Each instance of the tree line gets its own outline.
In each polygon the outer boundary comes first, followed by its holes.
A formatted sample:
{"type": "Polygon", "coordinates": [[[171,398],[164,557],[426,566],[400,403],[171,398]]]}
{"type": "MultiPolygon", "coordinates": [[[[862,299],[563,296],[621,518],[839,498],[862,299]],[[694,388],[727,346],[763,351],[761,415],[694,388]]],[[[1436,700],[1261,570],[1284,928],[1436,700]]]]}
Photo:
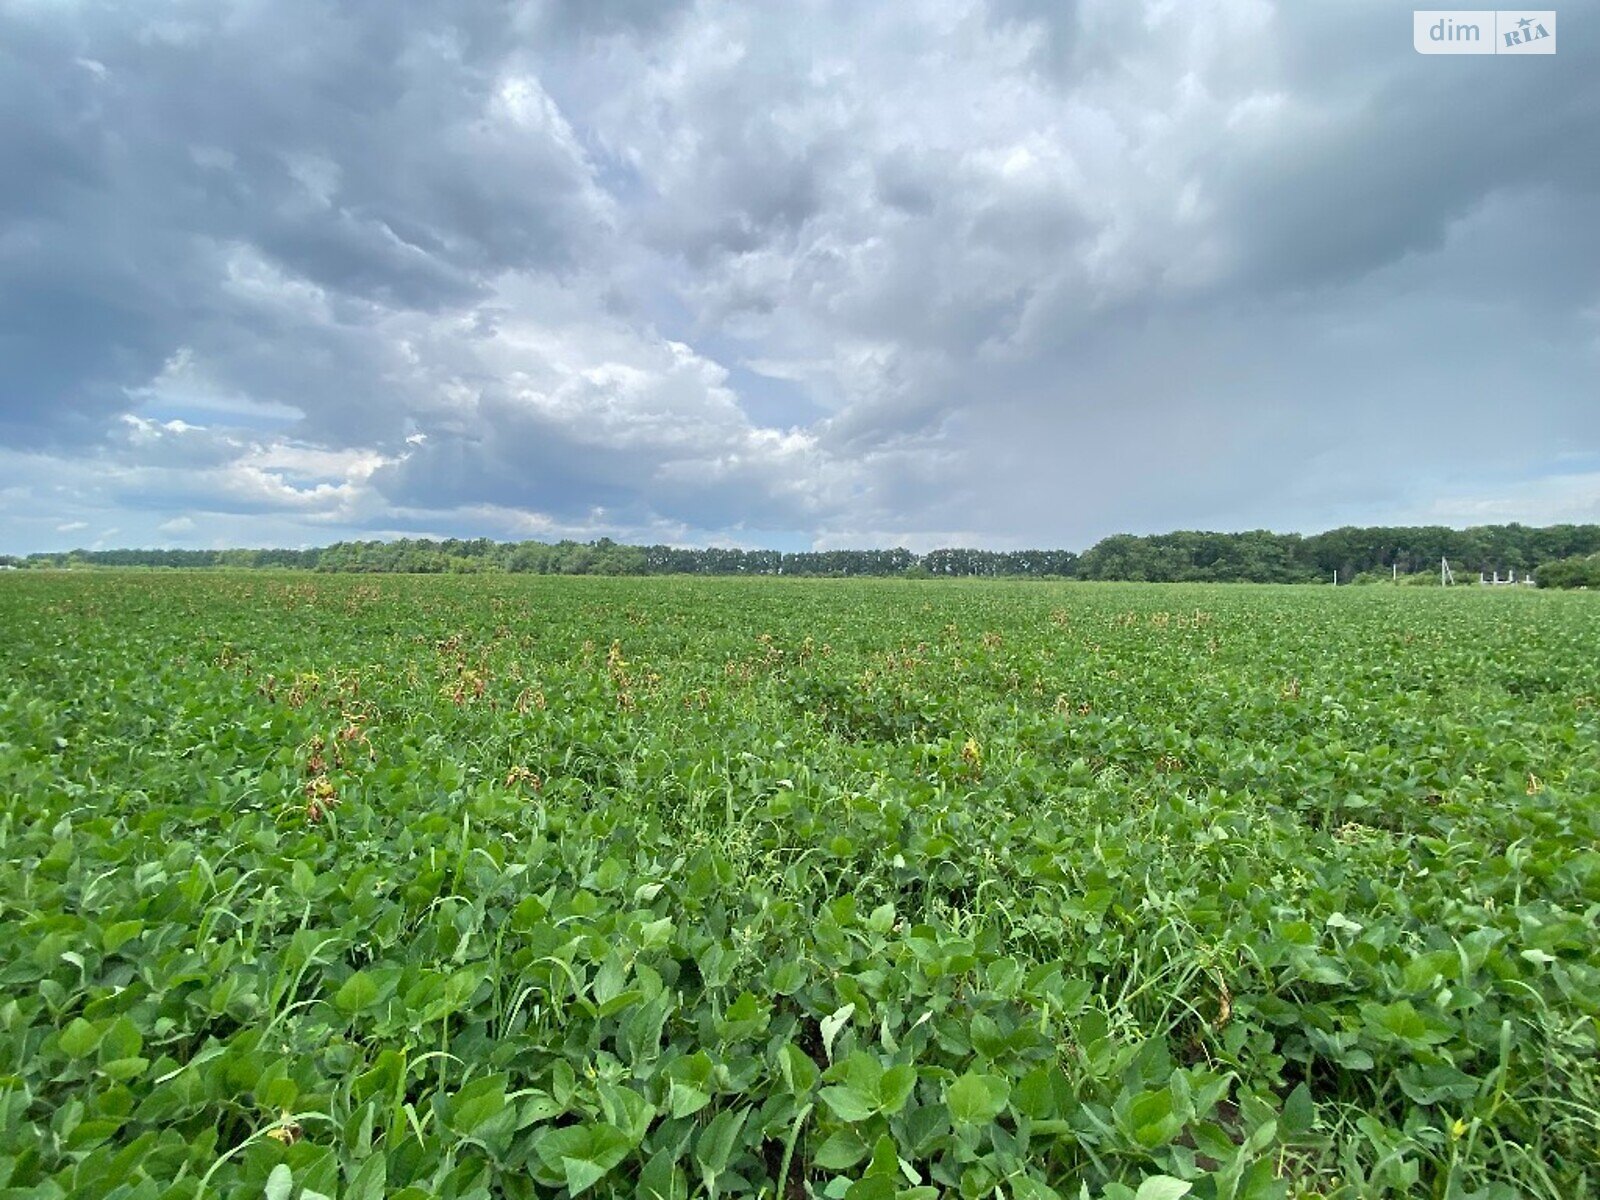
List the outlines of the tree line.
{"type": "Polygon", "coordinates": [[[1419,580],[1436,578],[1442,558],[1469,583],[1473,572],[1534,572],[1546,586],[1600,586],[1600,547],[1600,525],[1529,526],[1510,524],[1456,530],[1440,526],[1343,528],[1317,534],[1178,532],[1155,535],[1113,535],[1084,551],[940,549],[919,555],[905,549],[802,551],[627,545],[605,538],[587,542],[499,542],[489,539],[408,539],[342,542],[314,549],[138,550],[83,550],[0,559],[0,565],[28,567],[108,566],[278,568],[357,573],[466,573],[486,571],[543,574],[658,575],[668,574],[869,577],[1012,577],[1169,582],[1329,582],[1368,582],[1403,575],[1419,580]]]}
{"type": "Polygon", "coordinates": [[[1568,588],[1600,588],[1600,554],[1584,556],[1575,556],[1540,565],[1537,571],[1537,581],[1541,587],[1568,588]]]}

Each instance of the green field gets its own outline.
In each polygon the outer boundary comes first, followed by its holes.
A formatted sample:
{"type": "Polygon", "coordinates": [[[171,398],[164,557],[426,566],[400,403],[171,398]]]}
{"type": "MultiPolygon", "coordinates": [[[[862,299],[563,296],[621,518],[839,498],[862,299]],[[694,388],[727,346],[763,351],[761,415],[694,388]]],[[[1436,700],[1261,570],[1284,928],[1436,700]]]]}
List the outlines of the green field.
{"type": "Polygon", "coordinates": [[[773,1196],[862,1200],[1348,1196],[1599,1196],[1600,598],[1509,590],[991,583],[26,572],[0,578],[0,1197],[773,1196]]]}

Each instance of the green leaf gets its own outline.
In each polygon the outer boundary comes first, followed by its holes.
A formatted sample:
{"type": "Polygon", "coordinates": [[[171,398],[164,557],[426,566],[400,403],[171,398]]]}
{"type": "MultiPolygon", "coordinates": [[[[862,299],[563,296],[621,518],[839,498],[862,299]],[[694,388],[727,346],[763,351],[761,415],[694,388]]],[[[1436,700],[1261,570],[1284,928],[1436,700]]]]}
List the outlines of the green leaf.
{"type": "Polygon", "coordinates": [[[467,1136],[483,1136],[488,1132],[485,1128],[507,1109],[505,1075],[492,1075],[471,1081],[451,1099],[449,1124],[453,1129],[467,1136]]]}
{"type": "Polygon", "coordinates": [[[871,1160],[865,1174],[872,1175],[883,1175],[893,1178],[898,1178],[900,1171],[900,1164],[894,1140],[887,1134],[880,1134],[872,1150],[871,1160]]]}
{"type": "Polygon", "coordinates": [[[357,971],[350,976],[338,990],[335,996],[335,1006],[343,1013],[349,1016],[359,1012],[376,1002],[380,990],[378,984],[367,972],[357,971]]]}
{"type": "Polygon", "coordinates": [[[1268,1120],[1257,1127],[1247,1136],[1241,1147],[1242,1152],[1247,1155],[1252,1155],[1260,1152],[1273,1143],[1277,1135],[1277,1120],[1268,1120]]]}
{"type": "Polygon", "coordinates": [[[136,1025],[126,1016],[117,1018],[103,1034],[98,1049],[102,1062],[133,1058],[139,1055],[143,1047],[143,1037],[136,1025]]]}
{"type": "Polygon", "coordinates": [[[974,1046],[984,1057],[992,1060],[1000,1057],[1007,1048],[1007,1041],[994,1019],[982,1013],[977,1013],[972,1019],[969,1025],[969,1035],[974,1046]]]}
{"type": "Polygon", "coordinates": [[[774,973],[771,980],[772,991],[780,995],[792,995],[805,985],[808,977],[808,972],[802,963],[791,960],[781,964],[774,973]]]}
{"type": "Polygon", "coordinates": [[[280,1163],[273,1167],[267,1178],[264,1188],[264,1200],[288,1200],[293,1190],[293,1175],[291,1169],[287,1164],[280,1163]]]}
{"type": "Polygon", "coordinates": [[[1139,1144],[1149,1150],[1169,1143],[1183,1128],[1183,1120],[1175,1111],[1171,1088],[1161,1087],[1140,1093],[1128,1100],[1123,1110],[1125,1127],[1139,1144]]]}
{"type": "Polygon", "coordinates": [[[1060,1194],[1044,1183],[1027,1175],[1017,1175],[1006,1181],[1013,1200],[1061,1200],[1060,1194]]]}
{"type": "Polygon", "coordinates": [[[387,1179],[386,1155],[381,1151],[374,1151],[356,1170],[342,1196],[342,1200],[383,1200],[387,1179]]]}
{"type": "Polygon", "coordinates": [[[856,1010],[853,1002],[840,1008],[820,1022],[820,1030],[826,1055],[832,1062],[834,1041],[840,1030],[844,1028],[856,1010]]]}
{"type": "Polygon", "coordinates": [[[689,1192],[688,1181],[682,1169],[678,1167],[673,1150],[664,1148],[651,1157],[640,1173],[636,1194],[640,1200],[688,1200],[689,1192]]]}
{"type": "Polygon", "coordinates": [[[676,1119],[692,1115],[707,1106],[711,1100],[710,1094],[690,1084],[674,1081],[669,1084],[669,1093],[668,1098],[670,1115],[676,1119]]]}
{"type": "Polygon", "coordinates": [[[879,1114],[892,1115],[902,1109],[916,1084],[916,1069],[908,1064],[897,1065],[886,1070],[874,1055],[858,1050],[830,1069],[825,1077],[838,1083],[822,1089],[819,1097],[842,1121],[859,1122],[879,1114]]]}
{"type": "Polygon", "coordinates": [[[101,1063],[99,1069],[101,1073],[114,1080],[123,1081],[131,1080],[143,1074],[150,1065],[149,1059],[141,1056],[128,1056],[101,1063]]]}
{"type": "Polygon", "coordinates": [[[814,1152],[812,1162],[824,1169],[834,1171],[846,1170],[854,1166],[867,1156],[869,1147],[853,1126],[847,1126],[831,1134],[814,1152]]]}
{"type": "Polygon", "coordinates": [[[1448,1040],[1450,1035],[1439,1023],[1428,1021],[1408,1000],[1401,1000],[1388,1005],[1364,1004],[1361,1009],[1363,1020],[1368,1031],[1383,1039],[1385,1035],[1413,1049],[1419,1049],[1448,1040]]]}
{"type": "Polygon", "coordinates": [[[1162,1175],[1148,1177],[1141,1182],[1135,1194],[1135,1200],[1177,1200],[1192,1191],[1192,1184],[1174,1177],[1162,1175]]]}
{"type": "Polygon", "coordinates": [[[107,925],[102,933],[102,948],[106,954],[114,953],[129,941],[143,933],[144,924],[143,920],[124,920],[107,925]]]}
{"type": "Polygon", "coordinates": [[[1052,1066],[1040,1066],[1031,1071],[1018,1082],[1011,1097],[1011,1102],[1018,1112],[1035,1120],[1048,1119],[1057,1116],[1059,1109],[1055,1093],[1055,1079],[1061,1075],[1059,1069],[1052,1066]]]}
{"type": "Polygon", "coordinates": [[[548,1132],[537,1144],[536,1153],[545,1166],[562,1172],[570,1193],[575,1196],[591,1187],[627,1156],[630,1147],[625,1134],[607,1123],[566,1127],[548,1132]]]}
{"type": "Polygon", "coordinates": [[[626,1010],[639,1002],[643,997],[642,991],[635,989],[630,989],[616,994],[599,1005],[596,1012],[597,1017],[604,1018],[626,1010]]]}
{"type": "Polygon", "coordinates": [[[628,1139],[631,1146],[637,1146],[643,1141],[657,1113],[655,1109],[643,1095],[629,1087],[605,1082],[601,1082],[599,1089],[603,1114],[608,1122],[618,1127],[628,1139]]]}
{"type": "Polygon", "coordinates": [[[780,1065],[783,1078],[791,1094],[798,1096],[808,1095],[818,1082],[820,1072],[814,1061],[793,1042],[785,1044],[780,1054],[780,1065]]]}
{"type": "Polygon", "coordinates": [[[954,1081],[946,1090],[945,1101],[953,1120],[960,1124],[982,1124],[992,1121],[1004,1109],[1009,1097],[1009,1084],[1003,1077],[969,1072],[954,1081]]]}
{"type": "Polygon", "coordinates": [[[1279,1123],[1285,1137],[1297,1137],[1310,1131],[1315,1123],[1315,1106],[1309,1089],[1303,1081],[1287,1096],[1279,1123]]]}
{"type": "Polygon", "coordinates": [[[669,1079],[668,1100],[670,1114],[674,1119],[692,1115],[709,1104],[715,1089],[713,1082],[715,1067],[710,1058],[703,1050],[687,1057],[674,1060],[667,1069],[669,1079]]]}
{"type": "Polygon", "coordinates": [[[881,1175],[868,1175],[853,1183],[845,1193],[844,1200],[896,1200],[896,1182],[892,1177],[881,1175]]]}
{"type": "Polygon", "coordinates": [[[747,1107],[737,1112],[730,1109],[723,1110],[702,1130],[695,1146],[694,1156],[705,1177],[712,1179],[726,1170],[731,1162],[750,1111],[747,1107]]]}
{"type": "Polygon", "coordinates": [[[83,1058],[93,1053],[100,1041],[100,1034],[95,1025],[80,1017],[75,1019],[59,1034],[59,1044],[62,1050],[73,1058],[83,1058]]]}
{"type": "Polygon", "coordinates": [[[902,1109],[914,1090],[917,1079],[916,1068],[909,1064],[901,1064],[889,1068],[883,1075],[878,1085],[879,1111],[886,1115],[894,1115],[902,1109]]]}
{"type": "Polygon", "coordinates": [[[834,1065],[824,1077],[835,1082],[833,1086],[823,1087],[818,1097],[842,1120],[849,1122],[863,1121],[876,1114],[880,1102],[879,1088],[884,1072],[876,1057],[859,1049],[834,1065]]]}
{"type": "Polygon", "coordinates": [[[840,1120],[848,1122],[860,1122],[871,1118],[877,1111],[875,1097],[847,1086],[831,1086],[821,1089],[820,1098],[840,1120]]]}

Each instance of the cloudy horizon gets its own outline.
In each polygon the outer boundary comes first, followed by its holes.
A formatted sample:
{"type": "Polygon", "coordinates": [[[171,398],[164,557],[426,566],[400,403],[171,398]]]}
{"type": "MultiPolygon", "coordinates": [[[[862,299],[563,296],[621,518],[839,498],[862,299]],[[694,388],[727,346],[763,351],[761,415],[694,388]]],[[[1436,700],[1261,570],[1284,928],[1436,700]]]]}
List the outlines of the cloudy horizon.
{"type": "Polygon", "coordinates": [[[1204,528],[1314,532],[1344,524],[1600,523],[1600,4],[1562,7],[1559,53],[1540,57],[1417,55],[1410,6],[1374,0],[952,0],[914,5],[555,2],[394,6],[303,1],[139,4],[0,1],[0,552],[127,546],[302,546],[392,536],[537,538],[808,549],[879,546],[1084,547],[1109,533],[1204,528]]]}

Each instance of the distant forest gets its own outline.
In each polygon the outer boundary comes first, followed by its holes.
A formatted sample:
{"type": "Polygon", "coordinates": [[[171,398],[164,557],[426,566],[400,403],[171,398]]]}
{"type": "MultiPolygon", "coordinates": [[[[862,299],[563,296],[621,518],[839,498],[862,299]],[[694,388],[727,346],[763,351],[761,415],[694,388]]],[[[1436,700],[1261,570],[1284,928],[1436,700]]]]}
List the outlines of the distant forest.
{"type": "Polygon", "coordinates": [[[1456,530],[1443,527],[1348,527],[1308,536],[1257,531],[1237,533],[1192,532],[1108,536],[1086,551],[942,549],[919,555],[904,549],[791,552],[621,544],[605,538],[590,542],[497,542],[486,538],[342,542],[318,549],[138,550],[85,550],[0,559],[0,565],[40,568],[99,566],[276,568],[359,573],[448,573],[499,572],[549,574],[972,577],[1015,577],[1166,582],[1331,582],[1336,571],[1340,583],[1388,580],[1397,573],[1419,582],[1437,578],[1441,559],[1447,559],[1464,582],[1476,582],[1477,572],[1537,572],[1548,586],[1600,586],[1600,525],[1562,525],[1540,528],[1511,524],[1456,530]]]}

